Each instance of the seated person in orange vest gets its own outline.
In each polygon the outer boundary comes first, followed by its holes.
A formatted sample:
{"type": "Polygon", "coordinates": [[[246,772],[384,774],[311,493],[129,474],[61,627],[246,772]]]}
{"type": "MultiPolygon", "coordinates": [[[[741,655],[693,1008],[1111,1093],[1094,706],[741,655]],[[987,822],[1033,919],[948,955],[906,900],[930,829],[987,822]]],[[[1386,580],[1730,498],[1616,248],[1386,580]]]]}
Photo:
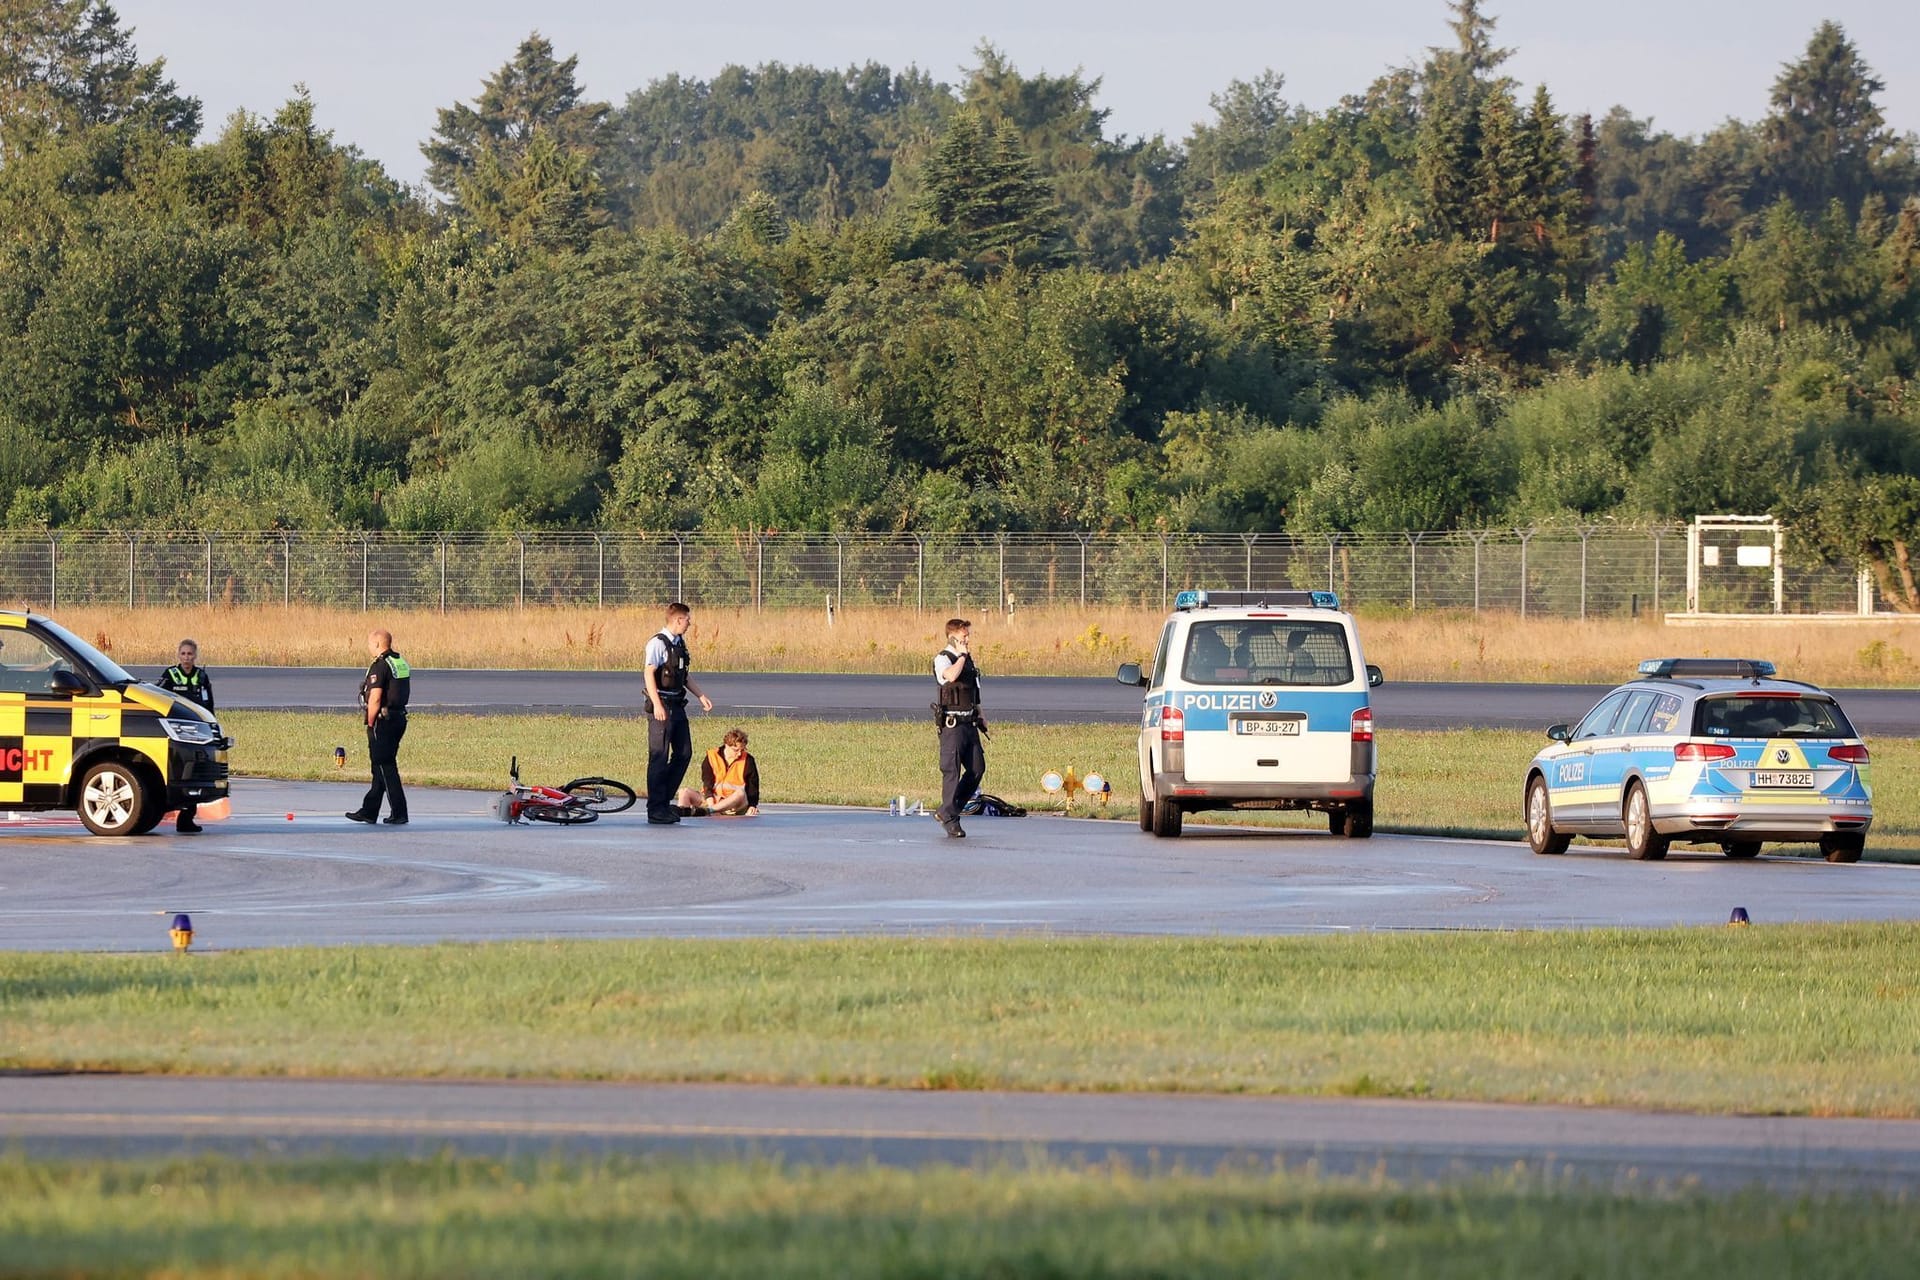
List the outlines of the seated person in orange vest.
{"type": "Polygon", "coordinates": [[[700,792],[683,786],[675,799],[682,816],[735,815],[755,816],[758,812],[760,785],[757,762],[747,750],[748,736],[743,730],[734,727],[725,734],[722,745],[708,752],[702,763],[702,786],[700,792]]]}

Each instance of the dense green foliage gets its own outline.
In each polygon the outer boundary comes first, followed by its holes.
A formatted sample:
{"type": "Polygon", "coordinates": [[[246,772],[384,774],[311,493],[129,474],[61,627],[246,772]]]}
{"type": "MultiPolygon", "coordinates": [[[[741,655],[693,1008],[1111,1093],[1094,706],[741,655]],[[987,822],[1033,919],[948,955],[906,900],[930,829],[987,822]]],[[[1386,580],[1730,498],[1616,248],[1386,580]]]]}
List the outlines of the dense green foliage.
{"type": "Polygon", "coordinates": [[[1869,504],[1874,519],[1840,519],[1823,497],[1911,489],[1920,422],[1911,392],[1920,361],[1920,150],[1885,127],[1869,62],[1831,22],[1781,71],[1765,118],[1684,139],[1617,108],[1601,121],[1563,118],[1546,87],[1522,91],[1477,0],[1451,4],[1454,42],[1322,112],[1288,104],[1278,74],[1228,85],[1183,143],[1109,136],[1095,78],[1022,75],[989,45],[958,87],[885,66],[728,68],[710,83],[670,76],[611,104],[591,100],[546,39],[530,36],[469,102],[443,109],[424,147],[433,194],[408,189],[315,125],[304,95],[265,118],[241,113],[199,142],[199,113],[99,0],[0,0],[0,498],[13,528],[143,523],[192,527],[624,527],[1397,529],[1773,509],[1829,513],[1808,535],[1827,551],[1876,557],[1898,584],[1918,501],[1869,504]]]}

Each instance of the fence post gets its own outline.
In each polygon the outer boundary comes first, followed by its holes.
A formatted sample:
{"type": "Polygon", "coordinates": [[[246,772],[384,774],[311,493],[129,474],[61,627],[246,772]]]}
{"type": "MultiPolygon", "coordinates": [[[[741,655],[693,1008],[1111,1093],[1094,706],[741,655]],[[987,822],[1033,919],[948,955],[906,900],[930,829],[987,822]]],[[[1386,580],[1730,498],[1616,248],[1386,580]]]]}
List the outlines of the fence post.
{"type": "Polygon", "coordinates": [[[1423,532],[1406,532],[1402,535],[1409,541],[1410,575],[1409,608],[1410,612],[1417,612],[1418,608],[1417,592],[1418,584],[1418,569],[1417,550],[1420,540],[1425,536],[1423,532]]]}
{"type": "Polygon", "coordinates": [[[1079,545],[1079,573],[1080,581],[1079,588],[1080,606],[1084,610],[1087,604],[1087,552],[1091,534],[1081,532],[1076,535],[1079,545]]]}
{"type": "Polygon", "coordinates": [[[916,533],[913,535],[916,545],[916,612],[922,612],[924,605],[925,538],[923,534],[916,533]]]}
{"type": "Polygon", "coordinates": [[[1473,571],[1474,593],[1474,611],[1477,617],[1482,612],[1482,550],[1488,531],[1480,530],[1471,534],[1474,546],[1474,564],[1473,571]]]}
{"type": "Polygon", "coordinates": [[[596,597],[597,607],[604,607],[605,601],[605,544],[604,535],[600,533],[594,533],[594,538],[597,550],[596,597]]]}
{"type": "Polygon", "coordinates": [[[1579,617],[1583,622],[1587,616],[1588,572],[1589,546],[1593,530],[1592,526],[1582,526],[1580,530],[1581,544],[1580,592],[1579,601],[1579,617]]]}
{"type": "Polygon", "coordinates": [[[1244,545],[1244,590],[1253,591],[1252,574],[1253,547],[1258,533],[1242,533],[1240,536],[1244,545]]]}
{"type": "Polygon", "coordinates": [[[1657,617],[1660,612],[1659,598],[1660,586],[1660,568],[1663,533],[1657,528],[1652,531],[1653,545],[1653,580],[1651,596],[1653,611],[1657,617]]]}
{"type": "Polygon", "coordinates": [[[135,573],[138,537],[138,533],[128,533],[127,585],[127,602],[129,610],[135,607],[135,573]]]}
{"type": "Polygon", "coordinates": [[[446,536],[442,532],[437,539],[437,547],[439,567],[439,611],[445,615],[447,603],[447,547],[446,536]]]}
{"type": "Polygon", "coordinates": [[[206,605],[210,610],[212,603],[212,583],[213,535],[210,533],[205,535],[205,571],[206,605]]]}
{"type": "Polygon", "coordinates": [[[1529,544],[1536,531],[1532,530],[1523,531],[1516,529],[1515,531],[1519,538],[1521,549],[1519,590],[1520,596],[1520,617],[1524,620],[1527,616],[1528,572],[1528,562],[1529,544]]]}
{"type": "Polygon", "coordinates": [[[364,530],[359,537],[362,553],[361,592],[361,605],[363,614],[368,612],[370,607],[370,591],[369,587],[370,565],[370,537],[364,530]]]}
{"type": "Polygon", "coordinates": [[[1003,617],[1006,612],[1006,533],[994,533],[993,544],[998,555],[998,567],[995,571],[995,606],[1003,617]]]}
{"type": "Polygon", "coordinates": [[[844,570],[845,534],[835,532],[836,558],[835,587],[834,598],[840,608],[844,611],[844,570]]]}
{"type": "Polygon", "coordinates": [[[515,539],[518,545],[518,576],[517,607],[521,610],[525,610],[526,561],[526,540],[524,535],[516,534],[515,539]]]}
{"type": "Polygon", "coordinates": [[[685,602],[686,597],[684,582],[684,566],[686,541],[684,533],[676,532],[674,536],[676,547],[674,600],[685,602]]]}
{"type": "Polygon", "coordinates": [[[756,529],[753,534],[755,545],[755,568],[753,597],[755,613],[763,611],[764,555],[765,537],[763,532],[756,529]]]}
{"type": "Polygon", "coordinates": [[[290,554],[291,534],[283,532],[281,536],[283,545],[283,608],[290,608],[291,552],[290,554]]]}
{"type": "Polygon", "coordinates": [[[1164,532],[1159,535],[1161,546],[1161,566],[1162,600],[1159,605],[1163,611],[1168,607],[1169,595],[1170,559],[1170,536],[1164,532]]]}
{"type": "Polygon", "coordinates": [[[50,565],[50,576],[48,608],[50,613],[55,611],[57,604],[59,550],[58,535],[49,531],[50,565]]]}

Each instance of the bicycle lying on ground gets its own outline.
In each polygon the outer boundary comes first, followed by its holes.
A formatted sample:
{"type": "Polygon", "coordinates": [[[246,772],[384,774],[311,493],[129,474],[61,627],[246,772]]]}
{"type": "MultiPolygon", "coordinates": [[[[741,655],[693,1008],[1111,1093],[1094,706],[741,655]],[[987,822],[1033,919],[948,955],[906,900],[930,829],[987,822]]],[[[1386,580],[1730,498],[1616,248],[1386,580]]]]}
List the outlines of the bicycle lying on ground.
{"type": "Polygon", "coordinates": [[[570,825],[594,822],[602,813],[616,813],[631,808],[637,801],[637,792],[626,784],[605,777],[582,777],[557,788],[520,783],[516,755],[510,765],[510,787],[494,803],[496,816],[511,824],[522,820],[570,825]]]}

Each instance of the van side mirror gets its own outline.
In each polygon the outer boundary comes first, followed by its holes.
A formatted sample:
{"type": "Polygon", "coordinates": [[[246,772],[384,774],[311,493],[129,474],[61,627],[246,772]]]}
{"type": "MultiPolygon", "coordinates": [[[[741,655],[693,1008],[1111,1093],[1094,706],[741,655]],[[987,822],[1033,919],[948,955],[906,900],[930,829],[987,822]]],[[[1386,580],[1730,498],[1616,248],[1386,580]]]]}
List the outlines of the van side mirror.
{"type": "Polygon", "coordinates": [[[1567,742],[1570,738],[1570,726],[1563,723],[1550,726],[1546,731],[1548,739],[1559,742],[1567,742]]]}
{"type": "Polygon", "coordinates": [[[1119,683],[1133,687],[1145,687],[1148,683],[1148,679],[1143,673],[1140,665],[1136,663],[1127,663],[1119,666],[1116,675],[1116,679],[1119,683]]]}
{"type": "Polygon", "coordinates": [[[1373,664],[1366,664],[1367,681],[1369,688],[1376,688],[1384,684],[1384,677],[1380,668],[1373,664]]]}

